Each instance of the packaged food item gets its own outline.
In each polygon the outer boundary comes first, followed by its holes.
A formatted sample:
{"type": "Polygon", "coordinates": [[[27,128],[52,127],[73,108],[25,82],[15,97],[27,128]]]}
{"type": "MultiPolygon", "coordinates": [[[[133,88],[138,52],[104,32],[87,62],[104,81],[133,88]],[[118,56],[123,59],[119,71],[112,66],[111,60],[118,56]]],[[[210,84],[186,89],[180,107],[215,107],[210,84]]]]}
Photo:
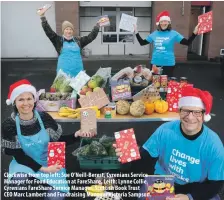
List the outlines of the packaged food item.
{"type": "Polygon", "coordinates": [[[161,75],[160,78],[160,84],[162,88],[167,88],[168,83],[168,79],[167,75],[161,75]]]}
{"type": "Polygon", "coordinates": [[[155,87],[159,88],[160,86],[160,75],[153,75],[152,82],[153,83],[155,87]]]}
{"type": "Polygon", "coordinates": [[[116,101],[124,99],[124,100],[127,99],[131,99],[132,96],[130,84],[130,81],[126,79],[119,79],[118,81],[114,80],[111,80],[110,85],[111,83],[111,93],[112,101],[116,101]]]}
{"type": "Polygon", "coordinates": [[[100,16],[98,21],[100,26],[101,27],[105,27],[110,26],[110,21],[108,15],[103,15],[105,16],[100,16]]]}
{"type": "Polygon", "coordinates": [[[170,77],[169,80],[172,81],[177,81],[177,78],[175,77],[170,77]]]}
{"type": "Polygon", "coordinates": [[[111,101],[108,105],[103,108],[103,112],[105,116],[105,118],[114,118],[116,115],[116,103],[112,102],[111,101]]]}
{"type": "Polygon", "coordinates": [[[158,67],[155,65],[153,65],[152,68],[152,73],[157,75],[161,75],[163,72],[163,68],[162,67],[158,67]]]}
{"type": "Polygon", "coordinates": [[[108,107],[105,111],[105,116],[104,114],[105,118],[111,118],[112,117],[111,113],[111,109],[108,109],[108,107]]]}
{"type": "Polygon", "coordinates": [[[181,77],[180,79],[180,83],[188,83],[188,81],[187,77],[181,77]]]}
{"type": "Polygon", "coordinates": [[[41,16],[42,15],[50,8],[51,8],[51,4],[47,4],[42,7],[38,9],[37,10],[37,14],[41,16]]]}

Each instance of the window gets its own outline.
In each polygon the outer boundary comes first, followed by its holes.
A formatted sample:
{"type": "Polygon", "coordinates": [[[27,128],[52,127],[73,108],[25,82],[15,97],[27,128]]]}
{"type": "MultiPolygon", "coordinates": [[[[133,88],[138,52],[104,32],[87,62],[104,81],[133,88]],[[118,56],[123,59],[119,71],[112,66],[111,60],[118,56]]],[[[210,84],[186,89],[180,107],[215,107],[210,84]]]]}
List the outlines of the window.
{"type": "Polygon", "coordinates": [[[124,7],[120,8],[110,7],[106,7],[104,8],[103,9],[103,15],[108,15],[108,16],[110,20],[110,26],[108,27],[104,27],[103,30],[103,38],[102,42],[105,43],[134,43],[134,40],[133,33],[120,29],[119,30],[119,25],[122,13],[123,13],[134,16],[134,9],[131,7],[124,7]]]}
{"type": "Polygon", "coordinates": [[[138,17],[151,17],[151,7],[140,8],[139,6],[139,8],[135,8],[135,16],[138,17]]]}
{"type": "Polygon", "coordinates": [[[99,7],[80,7],[79,13],[80,11],[80,17],[96,17],[101,16],[102,12],[102,9],[99,7]]]}

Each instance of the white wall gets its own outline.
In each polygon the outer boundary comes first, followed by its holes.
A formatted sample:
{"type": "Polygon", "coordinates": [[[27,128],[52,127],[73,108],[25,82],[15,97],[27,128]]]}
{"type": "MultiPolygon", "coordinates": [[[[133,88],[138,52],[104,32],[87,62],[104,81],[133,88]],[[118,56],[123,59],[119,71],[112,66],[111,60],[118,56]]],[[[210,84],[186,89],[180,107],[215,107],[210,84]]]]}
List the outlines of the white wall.
{"type": "Polygon", "coordinates": [[[1,36],[2,44],[1,48],[2,58],[9,58],[44,57],[56,57],[57,54],[51,42],[47,37],[42,29],[40,17],[36,13],[37,9],[41,7],[45,4],[50,4],[53,6],[47,12],[46,17],[53,30],[56,30],[55,13],[55,7],[54,2],[45,1],[35,2],[26,1],[22,2],[11,1],[7,2],[1,2],[1,16],[2,14],[1,23],[1,36]]]}

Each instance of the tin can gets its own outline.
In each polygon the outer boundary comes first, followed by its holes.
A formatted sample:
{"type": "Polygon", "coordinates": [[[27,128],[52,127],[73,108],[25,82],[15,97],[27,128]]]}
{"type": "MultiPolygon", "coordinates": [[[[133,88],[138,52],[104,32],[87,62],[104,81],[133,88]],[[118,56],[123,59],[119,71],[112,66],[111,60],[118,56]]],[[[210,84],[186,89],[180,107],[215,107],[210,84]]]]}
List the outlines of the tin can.
{"type": "Polygon", "coordinates": [[[167,88],[168,82],[168,76],[166,75],[161,75],[160,78],[160,84],[162,88],[167,88]]]}
{"type": "Polygon", "coordinates": [[[159,88],[160,86],[160,75],[153,75],[152,82],[153,83],[155,87],[159,88]]]}
{"type": "Polygon", "coordinates": [[[188,81],[187,77],[181,77],[180,79],[180,83],[188,83],[188,81]]]}
{"type": "Polygon", "coordinates": [[[112,117],[111,112],[111,110],[107,110],[106,112],[105,110],[105,118],[111,118],[112,117]]]}
{"type": "Polygon", "coordinates": [[[111,102],[105,107],[104,108],[104,112],[105,116],[108,110],[109,112],[108,113],[108,115],[110,111],[111,118],[112,117],[113,119],[116,115],[116,104],[112,102],[111,102]]]}
{"type": "Polygon", "coordinates": [[[170,77],[170,81],[177,81],[177,78],[175,77],[170,77]]]}

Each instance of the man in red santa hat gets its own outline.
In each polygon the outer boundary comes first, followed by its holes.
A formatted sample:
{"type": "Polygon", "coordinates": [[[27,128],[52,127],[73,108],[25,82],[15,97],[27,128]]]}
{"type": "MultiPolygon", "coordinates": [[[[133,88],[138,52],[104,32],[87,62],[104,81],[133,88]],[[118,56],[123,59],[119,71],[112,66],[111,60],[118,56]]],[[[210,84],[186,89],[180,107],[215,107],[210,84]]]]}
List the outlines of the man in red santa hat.
{"type": "MultiPolygon", "coordinates": [[[[212,106],[212,97],[210,93],[196,88],[187,87],[183,89],[183,95],[179,101],[179,110],[180,120],[173,121],[162,124],[151,136],[140,149],[142,159],[138,161],[133,162],[133,168],[136,167],[141,172],[149,173],[148,169],[153,165],[155,168],[154,174],[161,175],[174,175],[176,199],[181,200],[220,200],[218,194],[223,185],[224,175],[224,150],[222,142],[217,134],[202,123],[210,120],[210,113],[212,106]],[[149,166],[146,170],[145,166],[149,166]]],[[[121,155],[120,149],[116,149],[117,155],[121,155]]]]}
{"type": "Polygon", "coordinates": [[[167,75],[172,78],[175,65],[175,61],[174,48],[175,43],[180,43],[180,44],[189,46],[195,38],[197,36],[199,24],[196,26],[193,32],[191,37],[189,39],[185,39],[181,34],[174,30],[172,30],[171,24],[171,20],[170,15],[168,11],[161,11],[163,12],[159,13],[156,19],[157,30],[148,35],[146,39],[142,39],[137,30],[137,29],[136,25],[134,28],[137,39],[141,46],[148,45],[146,44],[153,43],[153,49],[152,58],[151,62],[154,73],[159,73],[157,72],[167,75]]]}

